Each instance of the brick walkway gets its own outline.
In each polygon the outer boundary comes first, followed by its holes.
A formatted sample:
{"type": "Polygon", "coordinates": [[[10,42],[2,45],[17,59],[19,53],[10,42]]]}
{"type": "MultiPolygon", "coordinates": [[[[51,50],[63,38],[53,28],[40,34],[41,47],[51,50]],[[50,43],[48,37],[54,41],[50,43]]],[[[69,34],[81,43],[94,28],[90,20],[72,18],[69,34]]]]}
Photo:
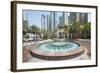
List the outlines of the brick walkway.
{"type": "MultiPolygon", "coordinates": [[[[30,51],[31,45],[34,46],[32,45],[36,43],[34,42],[33,42],[26,44],[25,42],[26,47],[23,47],[24,51],[23,49],[23,62],[34,62],[47,61],[45,60],[39,59],[31,56],[30,51]]],[[[86,54],[76,58],[70,59],[68,60],[75,60],[82,59],[80,60],[89,59],[91,58],[91,50],[90,46],[91,48],[90,41],[78,40],[74,41],[76,42],[85,47],[86,47],[87,51],[86,54]]]]}

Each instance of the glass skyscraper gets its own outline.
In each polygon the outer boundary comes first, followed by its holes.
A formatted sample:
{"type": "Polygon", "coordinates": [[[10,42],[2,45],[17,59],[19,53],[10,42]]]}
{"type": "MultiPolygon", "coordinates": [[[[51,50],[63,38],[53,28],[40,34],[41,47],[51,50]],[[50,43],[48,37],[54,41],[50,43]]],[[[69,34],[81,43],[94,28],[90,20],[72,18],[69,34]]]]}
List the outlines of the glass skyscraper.
{"type": "Polygon", "coordinates": [[[60,12],[50,11],[48,15],[42,14],[41,17],[41,32],[45,33],[46,32],[50,32],[50,33],[55,31],[59,26],[62,27],[65,25],[69,25],[74,23],[75,22],[79,22],[81,25],[87,23],[88,21],[88,13],[84,13],[74,12],[60,12]],[[59,22],[59,23],[58,24],[58,22],[59,22]]]}

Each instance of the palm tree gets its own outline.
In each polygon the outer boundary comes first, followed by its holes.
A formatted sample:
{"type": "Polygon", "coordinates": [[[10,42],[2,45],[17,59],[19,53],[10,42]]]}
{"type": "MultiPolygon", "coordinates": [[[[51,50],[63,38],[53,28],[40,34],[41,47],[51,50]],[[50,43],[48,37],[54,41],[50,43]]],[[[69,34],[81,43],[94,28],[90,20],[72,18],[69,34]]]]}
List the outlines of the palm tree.
{"type": "Polygon", "coordinates": [[[40,31],[40,30],[37,26],[33,24],[31,27],[31,32],[35,34],[36,36],[36,41],[37,39],[37,33],[41,32],[40,31]]]}
{"type": "Polygon", "coordinates": [[[31,27],[32,32],[35,33],[39,32],[40,30],[37,26],[33,24],[31,27]]]}
{"type": "Polygon", "coordinates": [[[80,25],[80,30],[81,38],[85,37],[84,36],[83,34],[84,30],[84,25],[80,25]]]}
{"type": "Polygon", "coordinates": [[[28,22],[29,21],[25,20],[23,22],[23,34],[25,35],[28,31],[29,29],[28,22]]]}
{"type": "Polygon", "coordinates": [[[74,22],[72,25],[72,32],[75,39],[76,37],[76,39],[80,37],[80,23],[78,22],[74,22]]]}
{"type": "Polygon", "coordinates": [[[88,39],[89,38],[90,38],[91,31],[90,33],[91,29],[91,23],[87,23],[83,25],[84,29],[83,27],[83,32],[84,38],[88,39]]]}

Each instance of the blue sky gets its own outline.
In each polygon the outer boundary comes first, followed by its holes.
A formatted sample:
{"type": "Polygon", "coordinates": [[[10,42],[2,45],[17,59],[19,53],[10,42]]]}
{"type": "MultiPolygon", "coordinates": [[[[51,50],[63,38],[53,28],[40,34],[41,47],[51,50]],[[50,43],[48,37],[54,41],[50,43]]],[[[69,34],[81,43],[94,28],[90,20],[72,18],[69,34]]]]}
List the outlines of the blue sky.
{"type": "MultiPolygon", "coordinates": [[[[50,11],[45,11],[33,10],[23,10],[23,15],[24,17],[22,18],[27,18],[29,25],[30,26],[34,24],[35,25],[39,27],[41,27],[41,16],[43,13],[46,17],[46,15],[50,15],[50,11]]],[[[59,15],[57,15],[57,17],[61,16],[61,13],[63,12],[59,12],[58,11],[59,15]]],[[[58,24],[58,21],[57,22],[58,24]]]]}
{"type": "Polygon", "coordinates": [[[33,25],[33,24],[38,26],[39,28],[41,25],[41,16],[42,14],[49,15],[49,12],[45,11],[35,11],[31,10],[33,11],[28,10],[24,10],[23,13],[24,17],[26,17],[28,21],[30,26],[33,25]]]}
{"type": "MultiPolygon", "coordinates": [[[[26,17],[28,21],[29,25],[30,26],[34,24],[35,25],[39,27],[41,27],[41,16],[42,14],[46,15],[50,15],[50,11],[41,11],[37,10],[39,11],[33,10],[23,10],[23,14],[24,18],[23,16],[24,19],[26,17]]],[[[89,14],[88,17],[88,21],[91,21],[91,14],[89,14]]],[[[61,12],[58,12],[58,16],[57,19],[60,15],[61,17],[61,12]]]]}

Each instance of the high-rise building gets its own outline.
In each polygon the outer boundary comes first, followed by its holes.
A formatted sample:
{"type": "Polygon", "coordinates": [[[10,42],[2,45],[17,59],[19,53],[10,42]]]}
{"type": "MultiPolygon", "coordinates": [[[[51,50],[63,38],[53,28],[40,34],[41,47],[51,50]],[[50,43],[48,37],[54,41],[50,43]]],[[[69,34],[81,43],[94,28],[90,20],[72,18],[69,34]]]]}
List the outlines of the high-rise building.
{"type": "Polygon", "coordinates": [[[84,24],[88,22],[88,13],[81,13],[80,18],[80,24],[84,24]]]}
{"type": "Polygon", "coordinates": [[[45,19],[45,15],[43,13],[41,16],[41,32],[44,33],[45,33],[45,26],[46,24],[45,19]]]}
{"type": "Polygon", "coordinates": [[[68,19],[69,15],[69,13],[67,12],[62,12],[62,16],[59,16],[59,26],[64,26],[65,24],[68,25],[69,23],[68,19]]]}
{"type": "Polygon", "coordinates": [[[57,16],[57,12],[53,11],[50,12],[51,24],[51,28],[52,26],[51,30],[54,31],[55,31],[55,29],[57,25],[57,20],[56,22],[57,16]]]}
{"type": "Polygon", "coordinates": [[[55,30],[56,26],[56,12],[53,12],[53,32],[55,30]]]}
{"type": "Polygon", "coordinates": [[[81,13],[80,18],[80,24],[84,24],[84,13],[81,13]]]}
{"type": "Polygon", "coordinates": [[[62,26],[63,24],[62,16],[59,16],[59,26],[62,26]]]}
{"type": "Polygon", "coordinates": [[[88,15],[88,22],[91,22],[91,13],[86,14],[88,15]]]}
{"type": "Polygon", "coordinates": [[[70,20],[70,24],[73,24],[76,20],[76,13],[74,12],[70,12],[70,18],[69,16],[70,20]]]}
{"type": "Polygon", "coordinates": [[[88,22],[88,13],[83,13],[71,12],[69,18],[71,19],[69,20],[71,25],[72,24],[75,22],[79,22],[80,24],[84,24],[88,22]]]}
{"type": "Polygon", "coordinates": [[[49,32],[49,15],[47,15],[47,32],[49,32]]]}
{"type": "Polygon", "coordinates": [[[65,12],[62,12],[62,25],[66,24],[65,23],[65,12]]]}
{"type": "Polygon", "coordinates": [[[65,24],[68,25],[69,25],[69,21],[68,20],[69,16],[69,12],[65,12],[65,24]]]}
{"type": "Polygon", "coordinates": [[[75,19],[76,17],[75,22],[80,22],[80,13],[76,13],[75,17],[75,19]]]}
{"type": "Polygon", "coordinates": [[[56,14],[56,12],[55,11],[51,11],[49,16],[48,14],[47,17],[47,26],[48,32],[52,32],[55,31],[55,30],[57,26],[56,19],[57,19],[56,14]]]}
{"type": "Polygon", "coordinates": [[[84,16],[84,23],[87,23],[88,21],[88,13],[85,13],[84,16]]]}
{"type": "Polygon", "coordinates": [[[51,20],[50,25],[51,29],[50,27],[51,33],[53,31],[54,19],[54,12],[52,10],[50,13],[50,22],[51,20]]]}
{"type": "Polygon", "coordinates": [[[47,32],[52,32],[52,28],[51,21],[51,16],[49,15],[47,15],[47,32]]]}

